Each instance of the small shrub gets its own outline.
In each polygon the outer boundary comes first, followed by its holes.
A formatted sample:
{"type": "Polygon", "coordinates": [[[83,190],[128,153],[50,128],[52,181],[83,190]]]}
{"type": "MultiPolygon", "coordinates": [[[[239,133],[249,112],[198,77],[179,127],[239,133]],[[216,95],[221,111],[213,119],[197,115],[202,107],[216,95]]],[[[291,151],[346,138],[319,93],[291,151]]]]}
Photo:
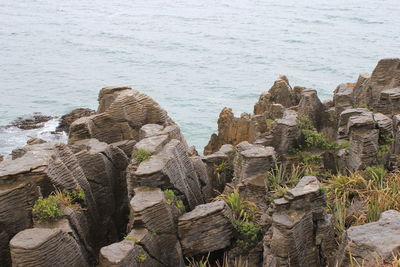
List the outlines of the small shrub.
{"type": "Polygon", "coordinates": [[[33,215],[37,220],[42,221],[52,221],[56,220],[62,216],[62,213],[61,206],[58,200],[55,195],[50,195],[50,196],[46,198],[40,197],[38,199],[35,203],[32,210],[33,214],[33,215]]]}
{"type": "Polygon", "coordinates": [[[234,222],[235,228],[239,234],[238,238],[237,243],[242,249],[247,250],[248,250],[256,246],[260,240],[261,227],[253,222],[251,221],[245,221],[237,220],[235,221],[234,222]]]}
{"type": "Polygon", "coordinates": [[[385,182],[385,178],[387,174],[387,172],[383,166],[381,165],[377,165],[379,166],[371,166],[366,168],[364,172],[364,176],[371,182],[374,184],[370,185],[368,186],[371,187],[375,189],[384,189],[386,186],[385,182]]]}
{"type": "Polygon", "coordinates": [[[166,198],[166,203],[170,205],[174,200],[175,202],[176,196],[173,190],[167,189],[165,191],[164,189],[164,194],[166,198]]]}
{"type": "Polygon", "coordinates": [[[380,145],[379,148],[377,155],[377,156],[381,158],[388,154],[390,150],[390,146],[388,145],[380,145]]]}
{"type": "Polygon", "coordinates": [[[337,143],[329,141],[325,136],[323,133],[320,133],[314,130],[302,130],[302,134],[303,134],[306,145],[307,148],[312,149],[321,149],[332,150],[336,150],[340,147],[337,143]]]}
{"type": "Polygon", "coordinates": [[[314,126],[309,117],[305,115],[300,115],[297,120],[298,126],[301,130],[314,130],[314,126]]]}
{"type": "Polygon", "coordinates": [[[152,234],[151,232],[152,236],[157,236],[157,232],[152,232],[152,234]]]}
{"type": "Polygon", "coordinates": [[[152,154],[148,151],[142,148],[141,148],[137,150],[135,154],[135,160],[139,163],[140,163],[150,158],[152,154]]]}
{"type": "Polygon", "coordinates": [[[309,164],[313,163],[318,164],[322,162],[322,157],[323,156],[314,154],[308,153],[299,153],[301,159],[304,164],[309,164]]]}
{"type": "Polygon", "coordinates": [[[270,129],[275,121],[271,119],[266,119],[266,125],[268,129],[270,129]]]}
{"type": "Polygon", "coordinates": [[[344,149],[348,150],[350,147],[350,142],[348,140],[344,140],[340,145],[339,147],[340,149],[344,149]]]}
{"type": "Polygon", "coordinates": [[[183,210],[184,212],[185,208],[184,204],[182,200],[177,200],[175,203],[175,207],[180,210],[183,210]]]}
{"type": "Polygon", "coordinates": [[[379,135],[379,143],[384,144],[391,144],[395,141],[394,140],[391,134],[383,134],[379,135]]]}
{"type": "Polygon", "coordinates": [[[147,255],[145,254],[140,254],[136,256],[136,260],[138,263],[142,263],[146,261],[147,257],[147,255]]]}
{"type": "Polygon", "coordinates": [[[282,164],[275,164],[275,168],[271,170],[266,173],[267,184],[269,188],[274,194],[273,198],[278,198],[282,196],[286,193],[288,189],[296,185],[300,179],[304,176],[306,169],[303,165],[292,165],[289,170],[282,164]]]}

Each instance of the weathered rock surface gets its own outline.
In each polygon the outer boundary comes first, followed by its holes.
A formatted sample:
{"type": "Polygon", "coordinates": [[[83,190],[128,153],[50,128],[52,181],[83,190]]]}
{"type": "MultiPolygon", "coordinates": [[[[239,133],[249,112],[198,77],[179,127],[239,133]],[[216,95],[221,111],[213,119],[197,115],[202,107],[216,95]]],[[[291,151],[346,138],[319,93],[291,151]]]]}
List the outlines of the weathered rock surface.
{"type": "Polygon", "coordinates": [[[128,190],[130,196],[133,196],[133,189],[140,186],[159,187],[163,189],[175,189],[182,194],[183,194],[190,208],[192,209],[199,204],[204,203],[204,199],[201,191],[200,182],[192,162],[189,157],[186,146],[176,139],[172,139],[168,144],[166,144],[161,152],[155,155],[151,156],[151,158],[140,163],[136,170],[134,165],[130,165],[127,176],[128,190]]]}
{"type": "MultiPolygon", "coordinates": [[[[357,83],[354,89],[355,105],[358,106],[364,104],[373,107],[377,107],[381,96],[382,91],[395,88],[400,86],[400,58],[389,58],[380,60],[377,65],[370,77],[366,76],[361,77],[357,83]]],[[[391,94],[390,92],[386,92],[384,98],[391,94]]]]}
{"type": "Polygon", "coordinates": [[[268,171],[275,166],[276,160],[276,156],[275,151],[273,147],[266,147],[257,145],[253,145],[247,142],[242,142],[237,146],[238,152],[234,160],[234,178],[236,183],[239,183],[246,179],[259,174],[264,174],[268,171]]]}
{"type": "Polygon", "coordinates": [[[12,239],[10,243],[13,266],[66,266],[74,266],[78,267],[89,266],[76,240],[67,233],[59,229],[34,228],[25,230],[19,233],[12,239]]]}
{"type": "Polygon", "coordinates": [[[228,108],[224,108],[221,112],[218,121],[218,134],[213,134],[208,145],[204,149],[204,154],[206,155],[211,154],[218,151],[222,145],[226,144],[230,144],[235,145],[243,141],[254,142],[256,135],[256,126],[254,122],[250,118],[249,114],[243,113],[240,118],[235,118],[232,110],[228,108]]]}
{"type": "Polygon", "coordinates": [[[139,135],[139,130],[143,125],[148,124],[173,125],[173,121],[169,118],[167,114],[156,102],[146,95],[127,87],[108,87],[101,90],[99,96],[99,105],[98,114],[76,120],[70,127],[69,143],[72,144],[78,140],[94,138],[107,143],[114,143],[124,140],[133,139],[137,140],[139,135]]]}
{"type": "Polygon", "coordinates": [[[335,89],[333,99],[336,115],[340,115],[344,110],[348,109],[353,108],[354,103],[353,92],[355,85],[354,83],[343,83],[345,84],[341,84],[335,89]]]}
{"type": "Polygon", "coordinates": [[[348,229],[345,234],[345,239],[341,247],[337,256],[337,266],[350,266],[350,256],[353,257],[353,262],[361,263],[365,266],[381,266],[385,263],[390,263],[392,258],[399,254],[400,240],[400,234],[399,230],[400,226],[400,212],[393,210],[389,210],[382,213],[379,221],[357,226],[353,226],[348,229]]]}
{"type": "Polygon", "coordinates": [[[135,194],[130,203],[131,209],[129,227],[132,229],[140,229],[144,228],[152,235],[151,239],[144,243],[148,250],[151,256],[161,262],[166,266],[183,266],[183,259],[180,245],[177,236],[177,226],[175,222],[174,214],[171,205],[167,203],[163,192],[158,188],[139,187],[135,189],[135,194]]]}
{"type": "Polygon", "coordinates": [[[29,116],[25,117],[20,117],[15,120],[11,122],[10,126],[13,126],[23,130],[27,130],[40,128],[44,126],[44,123],[52,119],[53,119],[53,117],[44,115],[40,113],[36,112],[29,116]]]}
{"type": "Polygon", "coordinates": [[[148,254],[149,248],[145,246],[150,242],[152,242],[152,238],[151,234],[147,229],[142,228],[132,230],[123,241],[116,243],[112,244],[102,248],[100,252],[100,267],[139,267],[152,266],[159,267],[165,266],[148,254]]]}
{"type": "Polygon", "coordinates": [[[96,113],[95,111],[87,108],[79,108],[72,110],[70,113],[63,115],[60,119],[59,125],[57,126],[56,131],[60,132],[63,131],[67,133],[69,132],[70,125],[76,120],[82,117],[85,117],[93,115],[96,113]]]}
{"type": "Polygon", "coordinates": [[[333,228],[328,219],[324,214],[324,208],[325,204],[323,194],[320,189],[320,185],[316,177],[311,176],[307,176],[302,178],[296,187],[288,191],[283,198],[274,200],[274,209],[272,215],[272,227],[264,240],[264,266],[325,266],[327,259],[325,258],[334,248],[333,228]]]}
{"type": "Polygon", "coordinates": [[[232,215],[230,210],[223,200],[209,203],[197,206],[193,211],[186,213],[179,218],[178,231],[184,255],[191,256],[218,250],[228,247],[231,243],[234,228],[231,221],[232,215]]]}

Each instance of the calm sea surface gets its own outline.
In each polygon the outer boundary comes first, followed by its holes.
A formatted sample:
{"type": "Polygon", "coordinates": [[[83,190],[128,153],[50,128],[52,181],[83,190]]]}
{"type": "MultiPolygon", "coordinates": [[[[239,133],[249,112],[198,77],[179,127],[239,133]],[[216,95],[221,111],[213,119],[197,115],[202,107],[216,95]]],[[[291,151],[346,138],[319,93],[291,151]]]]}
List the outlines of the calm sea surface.
{"type": "MultiPolygon", "coordinates": [[[[232,107],[237,115],[243,112],[250,112],[260,93],[268,89],[280,74],[286,74],[292,85],[301,85],[317,89],[321,98],[328,99],[338,83],[356,80],[359,73],[371,71],[381,57],[400,57],[400,0],[328,0],[303,1],[297,0],[269,1],[224,0],[214,1],[174,0],[98,0],[94,1],[72,0],[65,1],[43,0],[0,0],[0,125],[5,125],[19,116],[39,112],[49,115],[61,115],[77,107],[97,108],[97,95],[100,88],[112,85],[129,85],[151,96],[163,106],[181,127],[189,143],[201,150],[217,127],[216,123],[220,110],[225,106],[232,107]]],[[[29,136],[47,137],[46,132],[54,128],[57,122],[51,122],[39,131],[22,132],[12,128],[0,131],[0,153],[5,154],[15,147],[23,145],[29,136]]]]}

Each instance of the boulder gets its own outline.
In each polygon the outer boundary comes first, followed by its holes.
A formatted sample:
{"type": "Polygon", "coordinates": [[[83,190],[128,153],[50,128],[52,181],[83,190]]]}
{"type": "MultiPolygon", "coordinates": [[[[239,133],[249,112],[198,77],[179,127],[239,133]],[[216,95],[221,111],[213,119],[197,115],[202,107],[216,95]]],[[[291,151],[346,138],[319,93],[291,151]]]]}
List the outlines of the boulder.
{"type": "Polygon", "coordinates": [[[261,114],[268,110],[268,106],[272,104],[280,104],[287,108],[297,105],[296,100],[295,94],[293,90],[290,86],[286,77],[281,76],[278,80],[275,81],[273,85],[269,90],[269,91],[264,93],[260,96],[259,100],[254,107],[254,114],[261,114]]]}
{"type": "Polygon", "coordinates": [[[234,228],[232,222],[232,214],[229,208],[224,201],[217,201],[197,206],[193,211],[186,213],[179,218],[178,227],[178,231],[181,242],[183,253],[186,256],[193,256],[226,248],[231,244],[234,228]]]}
{"type": "Polygon", "coordinates": [[[365,267],[372,266],[382,266],[386,263],[390,263],[394,256],[399,256],[400,238],[400,234],[399,230],[400,226],[400,212],[393,210],[388,210],[381,214],[379,221],[357,226],[353,226],[348,229],[345,234],[345,238],[339,250],[337,257],[337,266],[350,266],[350,257],[353,257],[352,262],[362,263],[365,267]]]}
{"type": "Polygon", "coordinates": [[[59,125],[57,126],[56,131],[59,132],[63,131],[67,133],[69,132],[70,125],[76,120],[82,117],[85,117],[93,115],[96,113],[94,110],[86,108],[79,108],[72,110],[70,113],[63,115],[60,119],[59,125]]]}
{"type": "Polygon", "coordinates": [[[74,266],[78,267],[89,266],[89,264],[75,239],[67,233],[59,229],[31,228],[18,233],[10,242],[12,262],[14,266],[74,266]]]}

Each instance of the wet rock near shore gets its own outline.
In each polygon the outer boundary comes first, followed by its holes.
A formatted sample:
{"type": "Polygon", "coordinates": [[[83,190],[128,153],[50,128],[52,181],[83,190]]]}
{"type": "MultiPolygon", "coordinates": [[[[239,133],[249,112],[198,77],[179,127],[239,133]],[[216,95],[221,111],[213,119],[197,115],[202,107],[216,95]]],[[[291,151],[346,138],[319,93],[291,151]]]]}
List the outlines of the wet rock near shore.
{"type": "Polygon", "coordinates": [[[29,130],[33,129],[42,128],[44,125],[44,123],[49,121],[50,120],[55,118],[55,117],[44,115],[40,113],[33,113],[32,115],[24,117],[20,117],[10,123],[9,127],[10,126],[16,127],[23,130],[29,130]]]}

